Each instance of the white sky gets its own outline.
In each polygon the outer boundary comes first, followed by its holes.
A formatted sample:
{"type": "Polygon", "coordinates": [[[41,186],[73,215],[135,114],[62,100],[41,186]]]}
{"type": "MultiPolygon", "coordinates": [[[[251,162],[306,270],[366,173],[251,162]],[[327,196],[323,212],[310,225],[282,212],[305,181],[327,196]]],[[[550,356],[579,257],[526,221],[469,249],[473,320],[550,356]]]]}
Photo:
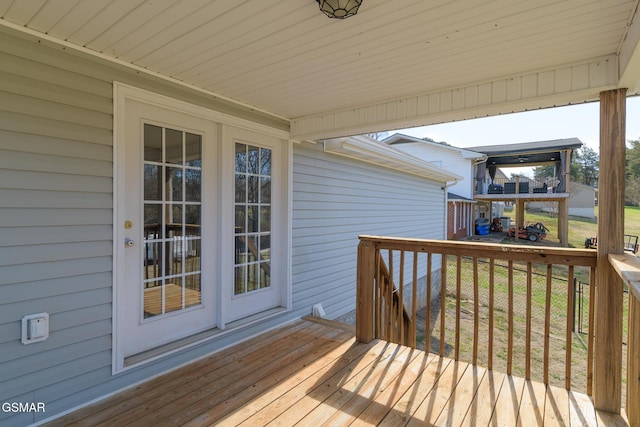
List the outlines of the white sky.
{"type": "MultiPolygon", "coordinates": [[[[464,147],[520,143],[577,137],[588,146],[597,151],[599,147],[599,102],[554,108],[455,122],[400,130],[396,132],[420,138],[429,137],[439,142],[444,141],[453,146],[464,147]]],[[[631,97],[627,99],[626,130],[626,140],[640,139],[640,97],[631,97]]],[[[506,170],[507,174],[518,172],[527,173],[530,169],[511,168],[506,170]]]]}

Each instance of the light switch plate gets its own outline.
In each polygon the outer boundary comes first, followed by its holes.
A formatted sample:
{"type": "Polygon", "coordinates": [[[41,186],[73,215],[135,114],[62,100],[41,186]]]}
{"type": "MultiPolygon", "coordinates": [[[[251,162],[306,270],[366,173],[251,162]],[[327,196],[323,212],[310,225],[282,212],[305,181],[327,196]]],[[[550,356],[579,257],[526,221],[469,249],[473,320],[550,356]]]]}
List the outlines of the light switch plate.
{"type": "Polygon", "coordinates": [[[45,312],[46,313],[40,313],[27,315],[22,318],[22,342],[24,345],[46,340],[49,336],[49,314],[45,312]]]}

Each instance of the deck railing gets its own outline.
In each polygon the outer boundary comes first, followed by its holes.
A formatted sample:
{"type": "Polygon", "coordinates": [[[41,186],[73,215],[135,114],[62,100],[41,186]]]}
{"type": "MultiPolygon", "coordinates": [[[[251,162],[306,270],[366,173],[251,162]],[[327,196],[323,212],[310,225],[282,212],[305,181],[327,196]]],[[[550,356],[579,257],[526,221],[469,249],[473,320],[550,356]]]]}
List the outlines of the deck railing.
{"type": "Polygon", "coordinates": [[[622,279],[629,292],[627,352],[627,372],[626,395],[626,409],[629,425],[636,426],[640,426],[640,258],[630,254],[621,254],[619,255],[609,255],[609,260],[612,266],[622,279]]]}
{"type": "Polygon", "coordinates": [[[543,181],[538,181],[523,177],[516,176],[512,179],[508,178],[496,178],[490,183],[485,184],[481,194],[534,194],[543,193],[543,194],[556,192],[555,187],[559,181],[551,179],[543,181]]]}
{"type": "MultiPolygon", "coordinates": [[[[378,338],[414,346],[423,346],[426,351],[486,366],[491,369],[495,366],[507,373],[571,389],[573,379],[590,395],[592,390],[593,358],[594,304],[588,304],[588,326],[586,335],[573,332],[574,306],[574,276],[594,284],[596,268],[596,252],[592,250],[522,246],[505,246],[496,244],[361,236],[358,251],[358,273],[356,334],[359,340],[365,342],[378,338]],[[397,299],[390,298],[391,287],[386,283],[395,283],[397,299]],[[388,301],[397,301],[395,309],[388,301]],[[401,328],[393,332],[394,325],[401,328]]],[[[589,303],[594,297],[593,286],[589,286],[589,303]]]]}
{"type": "MultiPolygon", "coordinates": [[[[376,338],[416,347],[422,342],[425,350],[459,360],[467,357],[472,364],[485,364],[490,370],[502,360],[506,374],[516,374],[548,384],[561,382],[567,390],[574,389],[575,372],[584,370],[583,381],[586,394],[592,395],[594,358],[593,354],[595,298],[596,254],[593,250],[500,245],[477,243],[361,236],[358,252],[356,335],[360,341],[368,342],[376,338]],[[582,337],[575,329],[573,278],[590,281],[587,299],[588,326],[582,337]],[[499,334],[506,335],[502,346],[499,334]],[[424,337],[418,338],[422,325],[424,337]],[[500,294],[507,300],[499,303],[500,294]]],[[[630,254],[609,255],[610,262],[629,290],[626,383],[626,413],[630,425],[640,425],[640,295],[640,258],[630,254]]]]}

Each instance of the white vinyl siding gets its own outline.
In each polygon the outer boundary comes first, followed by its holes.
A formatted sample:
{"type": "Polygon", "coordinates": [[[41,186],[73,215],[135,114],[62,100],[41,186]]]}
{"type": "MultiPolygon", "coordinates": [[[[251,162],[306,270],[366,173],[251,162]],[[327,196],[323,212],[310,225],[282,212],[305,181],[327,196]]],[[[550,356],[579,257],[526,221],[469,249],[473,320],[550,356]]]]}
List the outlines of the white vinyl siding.
{"type": "Polygon", "coordinates": [[[425,143],[414,142],[410,143],[399,143],[391,145],[395,148],[405,153],[413,156],[424,161],[439,162],[438,166],[446,171],[463,177],[464,178],[448,188],[449,192],[469,199],[473,199],[473,163],[471,159],[465,159],[460,152],[450,148],[440,148],[431,143],[425,143]]]}
{"type": "Polygon", "coordinates": [[[355,309],[355,287],[358,235],[362,234],[439,239],[443,239],[444,221],[444,194],[439,183],[397,171],[324,153],[321,145],[302,144],[294,146],[293,183],[293,292],[294,308],[309,312],[313,304],[322,303],[330,319],[355,309]]]}

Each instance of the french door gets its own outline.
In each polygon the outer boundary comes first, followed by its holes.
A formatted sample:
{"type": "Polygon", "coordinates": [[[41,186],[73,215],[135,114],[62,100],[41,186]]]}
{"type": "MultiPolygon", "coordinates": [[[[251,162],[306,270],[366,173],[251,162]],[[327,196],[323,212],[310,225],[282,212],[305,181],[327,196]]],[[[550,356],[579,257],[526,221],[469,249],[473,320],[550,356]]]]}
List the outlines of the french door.
{"type": "Polygon", "coordinates": [[[127,86],[116,85],[116,107],[114,253],[114,372],[124,369],[124,359],[212,328],[225,329],[229,323],[242,319],[255,320],[278,309],[291,307],[290,274],[290,142],[277,132],[249,130],[242,126],[261,127],[246,121],[127,86]]]}
{"type": "Polygon", "coordinates": [[[216,272],[219,264],[216,257],[217,218],[215,177],[217,173],[217,125],[206,120],[160,107],[134,101],[127,101],[126,138],[120,149],[124,150],[124,155],[118,165],[118,179],[124,180],[124,193],[122,211],[121,233],[123,282],[119,288],[120,321],[124,322],[123,337],[124,356],[135,354],[215,326],[216,322],[215,301],[216,272]]]}
{"type": "Polygon", "coordinates": [[[276,307],[285,306],[286,261],[287,212],[286,193],[283,189],[283,184],[286,180],[287,163],[286,150],[282,150],[283,140],[236,128],[227,127],[225,134],[224,158],[233,160],[224,164],[223,175],[233,183],[225,197],[224,209],[230,210],[233,217],[232,227],[224,227],[223,241],[232,243],[224,246],[224,264],[232,266],[232,270],[226,270],[222,295],[223,319],[229,322],[276,307]]]}

